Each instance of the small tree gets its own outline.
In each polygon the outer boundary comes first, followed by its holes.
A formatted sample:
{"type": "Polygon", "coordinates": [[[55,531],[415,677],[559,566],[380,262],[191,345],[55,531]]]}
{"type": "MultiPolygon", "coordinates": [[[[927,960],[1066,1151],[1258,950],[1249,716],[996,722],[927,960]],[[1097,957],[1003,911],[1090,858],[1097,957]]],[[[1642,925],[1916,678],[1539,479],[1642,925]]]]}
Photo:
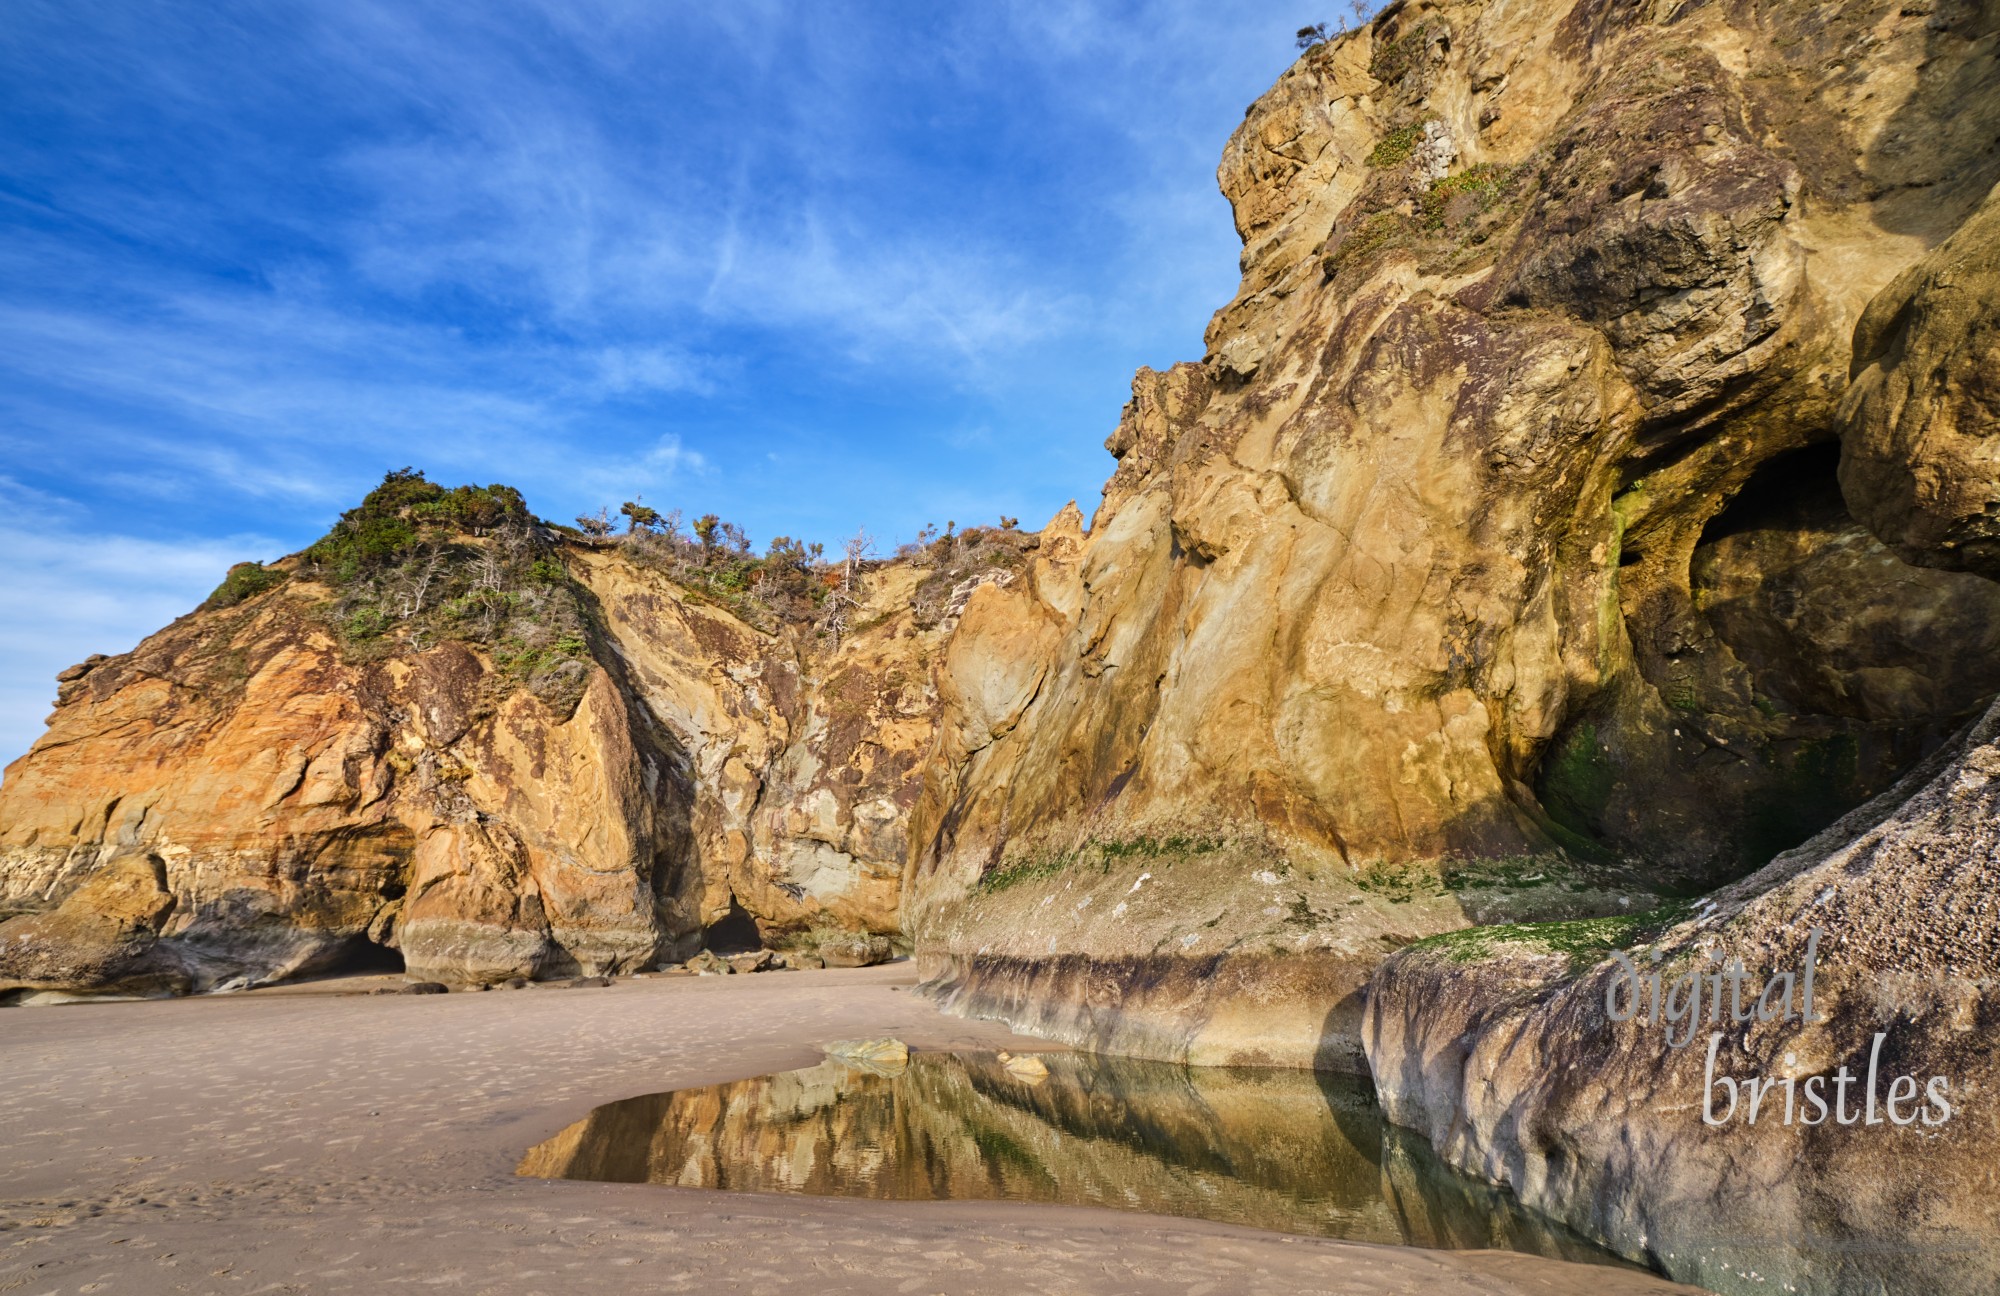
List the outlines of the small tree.
{"type": "Polygon", "coordinates": [[[635,500],[625,502],[619,511],[629,519],[628,532],[636,532],[642,529],[650,530],[660,522],[660,516],[657,511],[635,500]]]}
{"type": "Polygon", "coordinates": [[[579,515],[576,519],[577,527],[591,538],[602,538],[612,534],[613,524],[607,515],[607,510],[601,507],[596,515],[579,515]]]}
{"type": "Polygon", "coordinates": [[[713,560],[716,555],[716,532],[722,529],[722,519],[714,514],[702,514],[694,523],[694,537],[702,543],[702,563],[707,564],[713,560]]]}
{"type": "Polygon", "coordinates": [[[1304,50],[1327,41],[1329,37],[1327,24],[1323,22],[1300,28],[1295,35],[1297,49],[1304,50]]]}

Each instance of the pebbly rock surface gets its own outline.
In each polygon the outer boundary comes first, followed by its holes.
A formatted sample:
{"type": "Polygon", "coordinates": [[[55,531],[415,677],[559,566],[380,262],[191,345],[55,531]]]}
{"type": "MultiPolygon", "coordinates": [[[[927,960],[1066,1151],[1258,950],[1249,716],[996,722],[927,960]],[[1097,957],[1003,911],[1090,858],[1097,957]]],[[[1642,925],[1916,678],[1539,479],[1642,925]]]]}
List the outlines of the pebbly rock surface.
{"type": "Polygon", "coordinates": [[[1378,971],[1366,999],[1366,1047],[1387,1117],[1426,1136],[1451,1164],[1511,1187],[1527,1204],[1679,1279],[1730,1294],[1768,1291],[1982,1293],[2000,1288],[2000,1110],[2000,1055],[1991,1042],[2000,1022],[2000,910],[1993,901],[1993,861],[2000,856],[2000,706],[1896,788],[1760,871],[1704,900],[1692,918],[1652,934],[1588,924],[1462,932],[1401,950],[1378,971]],[[1711,977],[1737,959],[1750,975],[1746,991],[1705,989],[1699,1018],[1672,986],[1696,972],[1711,977]],[[1611,949],[1630,944],[1632,965],[1661,975],[1659,1018],[1643,989],[1637,1015],[1611,949]],[[1760,1002],[1780,971],[1794,976],[1788,1015],[1760,1002]],[[1815,967],[1813,1020],[1804,1017],[1803,970],[1815,967]]]}

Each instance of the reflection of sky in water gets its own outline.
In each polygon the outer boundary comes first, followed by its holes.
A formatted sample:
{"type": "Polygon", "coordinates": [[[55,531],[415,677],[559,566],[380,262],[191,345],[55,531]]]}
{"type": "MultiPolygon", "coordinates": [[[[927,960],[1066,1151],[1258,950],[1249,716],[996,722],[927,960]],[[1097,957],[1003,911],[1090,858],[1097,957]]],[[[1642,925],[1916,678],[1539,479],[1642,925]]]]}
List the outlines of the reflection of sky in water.
{"type": "Polygon", "coordinates": [[[1011,1200],[1115,1207],[1347,1239],[1443,1248],[1503,1248],[1571,1259],[1619,1263],[1576,1235],[1523,1209],[1507,1194],[1454,1173],[1441,1165],[1421,1138],[1387,1125],[1364,1081],[1285,1070],[1195,1068],[1079,1054],[1044,1055],[1048,1077],[1018,1076],[990,1054],[912,1054],[906,1067],[873,1068],[832,1059],[810,1069],[609,1103],[528,1153],[519,1172],[546,1177],[908,1200],[1011,1200]]]}

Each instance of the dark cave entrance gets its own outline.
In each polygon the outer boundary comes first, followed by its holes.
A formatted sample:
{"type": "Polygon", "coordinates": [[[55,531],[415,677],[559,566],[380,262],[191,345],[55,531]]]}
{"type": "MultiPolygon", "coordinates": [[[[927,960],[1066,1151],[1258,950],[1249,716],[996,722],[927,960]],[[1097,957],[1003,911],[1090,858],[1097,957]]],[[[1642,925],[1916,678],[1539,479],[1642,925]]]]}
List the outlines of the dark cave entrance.
{"type": "Polygon", "coordinates": [[[1780,453],[1760,464],[1727,505],[1706,524],[1697,545],[1698,550],[1726,537],[1762,529],[1777,528],[1796,530],[1808,528],[1847,529],[1859,527],[1848,511],[1837,479],[1841,450],[1838,440],[1829,440],[1780,453]]]}
{"type": "Polygon", "coordinates": [[[764,947],[761,933],[754,920],[732,894],[728,911],[722,918],[704,929],[703,942],[705,948],[718,954],[756,952],[764,947]]]}
{"type": "Polygon", "coordinates": [[[404,974],[407,969],[401,950],[369,939],[365,936],[355,936],[335,949],[325,962],[312,968],[299,979],[371,975],[404,974]]]}
{"type": "MultiPolygon", "coordinates": [[[[1645,862],[1652,884],[1702,890],[1754,870],[1892,784],[2000,692],[2000,582],[1906,564],[1851,516],[1839,484],[1840,444],[1832,439],[1777,454],[1761,463],[1699,531],[1679,600],[1654,572],[1649,596],[1625,607],[1637,670],[1568,721],[1543,753],[1534,779],[1537,796],[1568,846],[1645,862]]],[[[1621,567],[1631,567],[1638,543],[1620,555],[1621,567]]]]}

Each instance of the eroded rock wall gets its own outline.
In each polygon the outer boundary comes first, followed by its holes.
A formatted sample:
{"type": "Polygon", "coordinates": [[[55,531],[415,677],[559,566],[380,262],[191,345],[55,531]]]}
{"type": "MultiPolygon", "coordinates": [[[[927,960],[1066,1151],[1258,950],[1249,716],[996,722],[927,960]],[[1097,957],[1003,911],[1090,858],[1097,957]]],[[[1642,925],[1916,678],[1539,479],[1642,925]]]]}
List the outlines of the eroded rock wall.
{"type": "Polygon", "coordinates": [[[1526,1203],[1680,1279],[1730,1294],[1767,1291],[1985,1293],[2000,1287],[1999,1118],[1990,1100],[2000,1076],[1992,1035],[2000,1021],[2000,914],[1992,900],[1993,863],[2000,844],[2000,712],[1995,710],[1886,796],[1706,901],[1696,915],[1630,952],[1636,965],[1674,982],[1743,962],[1753,1020],[1737,1021],[1737,1001],[1723,996],[1727,1021],[1652,1021],[1649,997],[1628,1021],[1610,1020],[1606,993],[1620,966],[1602,953],[1547,949],[1543,933],[1470,933],[1401,951],[1378,972],[1366,1000],[1366,1047],[1387,1116],[1425,1135],[1451,1164],[1511,1187],[1526,1203]],[[1756,1017],[1755,1002],[1778,971],[1796,978],[1787,1016],[1756,1017]],[[1810,940],[1815,943],[1815,1021],[1806,1022],[1801,996],[1810,940]],[[1950,1119],[1929,1099],[1938,1076],[1950,1119]],[[1815,1110],[1802,1087],[1811,1077],[1824,1105],[1815,1110]],[[1747,1087],[1763,1086],[1754,1122],[1747,1087]]]}
{"type": "Polygon", "coordinates": [[[915,626],[911,592],[924,573],[913,564],[877,566],[850,590],[858,629],[838,638],[758,630],[612,547],[571,546],[563,557],[595,622],[580,699],[566,711],[510,678],[479,645],[346,640],[325,614],[329,591],[298,579],[231,607],[194,612],[127,653],[68,671],[48,732],[0,783],[0,918],[0,990],[166,991],[211,988],[400,960],[412,974],[452,981],[633,970],[697,950],[715,925],[733,918],[755,940],[803,931],[896,933],[904,823],[933,724],[929,658],[953,620],[915,626]]]}
{"type": "Polygon", "coordinates": [[[186,616],[124,656],[98,661],[66,682],[48,732],[0,784],[0,907],[28,913],[0,926],[0,982],[15,988],[183,989],[314,972],[378,947],[398,949],[412,971],[464,980],[552,970],[635,968],[686,938],[693,908],[680,891],[685,805],[661,785],[673,758],[667,738],[646,726],[613,676],[596,666],[573,712],[562,716],[529,692],[499,685],[484,656],[459,643],[369,661],[346,652],[314,609],[315,589],[291,583],[238,607],[186,616]],[[60,936],[106,908],[99,894],[112,874],[155,886],[144,914],[123,905],[116,963],[85,974],[92,943],[60,936]]]}
{"type": "MultiPolygon", "coordinates": [[[[1842,502],[1866,470],[1853,428],[1893,447],[1917,350],[1951,369],[1932,396],[1971,428],[1928,471],[1977,454],[1982,350],[1929,320],[1984,318],[1966,270],[1897,279],[1968,220],[1999,173],[1991,6],[1583,4],[1409,3],[1302,57],[1247,114],[1218,172],[1244,242],[1242,288],[1210,324],[1204,361],[1140,375],[1110,449],[1121,461],[1077,555],[973,606],[942,667],[943,734],[911,826],[908,921],[947,1001],[1079,1039],[1217,1059],[1358,1057],[1341,1003],[1382,953],[1382,925],[1406,937],[1474,921],[1497,889],[1525,916],[1615,913],[1737,877],[1883,789],[1980,708],[1998,683],[1985,650],[2000,623],[2000,586],[1903,562],[1913,543],[1842,502]],[[1279,952],[1331,961],[1311,1010],[1286,1000],[1285,1024],[1221,1048],[1192,1025],[1218,1008],[1144,987],[1232,982],[1221,967],[1279,952]],[[1055,921],[1099,888],[1076,861],[1135,880],[1146,843],[1169,842],[1177,904],[1055,921]],[[1252,875],[1281,861],[1315,920],[1292,922],[1289,898],[1209,923],[1252,875]],[[1936,311],[1874,309],[1857,357],[1855,326],[1889,284],[1936,311]]],[[[1922,506],[1974,538],[1980,500],[1957,487],[1922,506]]]]}

